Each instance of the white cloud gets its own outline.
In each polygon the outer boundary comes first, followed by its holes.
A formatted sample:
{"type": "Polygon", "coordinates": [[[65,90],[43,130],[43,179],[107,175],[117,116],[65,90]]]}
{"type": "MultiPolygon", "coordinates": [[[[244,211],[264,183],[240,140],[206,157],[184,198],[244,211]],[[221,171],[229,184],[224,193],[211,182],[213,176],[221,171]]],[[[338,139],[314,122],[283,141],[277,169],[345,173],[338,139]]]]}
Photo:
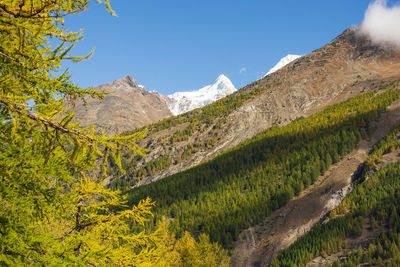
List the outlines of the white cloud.
{"type": "Polygon", "coordinates": [[[370,4],[365,14],[364,21],[360,24],[359,32],[362,34],[368,35],[373,43],[377,44],[393,46],[400,48],[400,8],[399,4],[389,7],[386,0],[376,0],[370,4]]]}
{"type": "Polygon", "coordinates": [[[245,67],[241,67],[243,68],[240,68],[239,72],[240,74],[244,74],[247,73],[247,68],[245,67]]]}

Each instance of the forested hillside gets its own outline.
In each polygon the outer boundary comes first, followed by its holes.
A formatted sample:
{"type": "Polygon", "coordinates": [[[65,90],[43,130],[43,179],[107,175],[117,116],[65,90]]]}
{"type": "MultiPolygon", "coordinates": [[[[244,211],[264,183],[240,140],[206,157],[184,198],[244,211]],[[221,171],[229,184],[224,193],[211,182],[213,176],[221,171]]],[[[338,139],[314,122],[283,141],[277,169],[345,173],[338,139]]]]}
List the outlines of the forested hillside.
{"type": "Polygon", "coordinates": [[[380,91],[373,91],[332,106],[321,112],[307,118],[301,118],[284,127],[274,127],[233,148],[210,161],[193,168],[148,185],[141,186],[127,193],[129,204],[135,204],[145,196],[151,197],[157,204],[155,210],[155,221],[165,215],[170,221],[171,229],[179,235],[186,229],[194,234],[208,233],[212,241],[218,241],[229,249],[241,230],[259,221],[278,208],[286,204],[288,200],[310,185],[332,164],[338,161],[353,149],[362,138],[366,138],[370,132],[374,130],[370,126],[372,121],[377,119],[389,104],[400,97],[400,92],[390,88],[397,88],[397,82],[382,87],[380,91]]]}
{"type": "Polygon", "coordinates": [[[400,125],[396,125],[371,151],[370,155],[358,174],[354,183],[355,188],[329,216],[329,221],[315,226],[313,230],[300,239],[287,249],[281,252],[271,264],[273,266],[304,266],[315,258],[321,256],[328,259],[324,264],[336,266],[355,266],[365,263],[375,265],[396,266],[400,265],[400,218],[399,214],[400,196],[400,162],[392,163],[375,173],[378,163],[382,161],[384,156],[400,147],[399,137],[400,125]]]}

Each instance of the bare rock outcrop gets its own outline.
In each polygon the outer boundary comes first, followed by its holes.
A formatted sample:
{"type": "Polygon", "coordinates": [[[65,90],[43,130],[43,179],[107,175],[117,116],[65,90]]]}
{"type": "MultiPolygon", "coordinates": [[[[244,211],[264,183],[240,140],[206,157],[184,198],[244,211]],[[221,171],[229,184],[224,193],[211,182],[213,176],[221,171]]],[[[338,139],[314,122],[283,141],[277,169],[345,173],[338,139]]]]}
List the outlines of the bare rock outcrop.
{"type": "Polygon", "coordinates": [[[112,92],[106,95],[102,100],[91,98],[85,98],[88,105],[84,105],[82,101],[78,102],[74,108],[77,115],[76,120],[82,122],[82,126],[96,125],[96,129],[110,135],[140,127],[156,122],[164,118],[172,115],[167,105],[163,96],[156,92],[149,92],[142,86],[138,85],[131,75],[127,76],[111,83],[93,87],[91,88],[100,92],[112,92]]]}

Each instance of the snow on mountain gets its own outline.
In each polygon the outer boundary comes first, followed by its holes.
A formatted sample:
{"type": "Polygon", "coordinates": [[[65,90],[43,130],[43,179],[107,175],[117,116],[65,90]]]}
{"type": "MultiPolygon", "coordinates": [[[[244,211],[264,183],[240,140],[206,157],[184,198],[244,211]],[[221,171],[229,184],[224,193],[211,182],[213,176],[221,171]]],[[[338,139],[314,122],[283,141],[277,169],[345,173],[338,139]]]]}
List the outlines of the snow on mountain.
{"type": "Polygon", "coordinates": [[[280,61],[264,75],[264,77],[280,69],[286,65],[290,63],[300,57],[301,57],[300,55],[296,55],[288,54],[288,55],[280,59],[280,61]]]}
{"type": "Polygon", "coordinates": [[[213,84],[204,87],[195,91],[179,92],[174,93],[168,96],[166,100],[168,106],[172,114],[176,115],[207,105],[234,92],[237,90],[230,80],[225,75],[221,74],[216,80],[213,84]]]}

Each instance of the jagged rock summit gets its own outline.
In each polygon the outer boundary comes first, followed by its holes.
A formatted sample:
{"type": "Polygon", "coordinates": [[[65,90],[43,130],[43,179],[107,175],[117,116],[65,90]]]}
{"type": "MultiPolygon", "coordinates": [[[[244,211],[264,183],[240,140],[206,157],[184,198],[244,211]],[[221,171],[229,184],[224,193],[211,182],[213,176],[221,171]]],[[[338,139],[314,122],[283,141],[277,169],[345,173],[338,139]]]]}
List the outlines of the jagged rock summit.
{"type": "Polygon", "coordinates": [[[173,115],[178,115],[197,108],[202,107],[209,104],[234,92],[237,90],[228,77],[222,74],[218,76],[218,77],[214,83],[194,91],[182,92],[178,92],[168,95],[167,102],[168,106],[173,115]]]}
{"type": "Polygon", "coordinates": [[[82,122],[82,126],[96,125],[96,129],[111,135],[139,127],[156,122],[164,118],[172,115],[170,112],[163,96],[156,92],[148,92],[145,87],[138,85],[132,76],[130,75],[125,77],[104,85],[92,87],[94,89],[101,92],[106,91],[111,93],[106,95],[102,101],[91,98],[86,99],[88,105],[84,105],[82,102],[78,103],[74,109],[77,115],[76,120],[82,122]]]}
{"type": "Polygon", "coordinates": [[[113,81],[115,82],[110,83],[118,89],[122,90],[132,88],[139,88],[143,89],[143,87],[139,87],[137,83],[132,76],[130,74],[125,77],[117,80],[113,81]]]}

